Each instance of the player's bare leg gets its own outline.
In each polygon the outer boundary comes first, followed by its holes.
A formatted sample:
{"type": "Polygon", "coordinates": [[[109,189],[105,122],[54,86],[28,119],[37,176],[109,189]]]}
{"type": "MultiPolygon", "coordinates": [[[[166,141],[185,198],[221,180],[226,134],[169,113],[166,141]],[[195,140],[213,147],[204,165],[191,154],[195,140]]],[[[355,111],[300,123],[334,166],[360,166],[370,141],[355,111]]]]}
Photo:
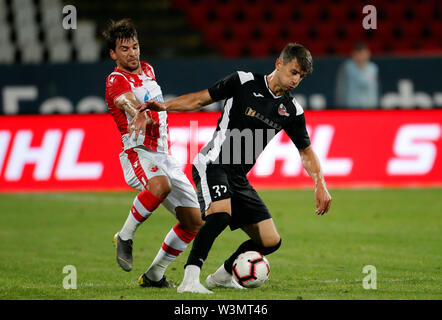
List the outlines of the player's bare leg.
{"type": "Polygon", "coordinates": [[[239,254],[248,251],[257,251],[264,255],[270,254],[278,249],[281,243],[281,239],[274,224],[273,220],[271,218],[243,227],[243,231],[247,233],[251,239],[240,245],[236,252],[232,254],[230,258],[226,260],[224,264],[220,266],[216,272],[208,276],[206,280],[206,284],[209,288],[222,287],[229,288],[244,289],[234,279],[232,272],[232,265],[239,254]]]}
{"type": "Polygon", "coordinates": [[[156,283],[164,282],[165,277],[164,276],[165,271],[171,262],[175,260],[187,247],[190,242],[192,241],[203,224],[200,211],[198,208],[186,207],[177,207],[175,210],[176,216],[179,221],[169,232],[166,236],[162,245],[151,265],[146,272],[140,278],[138,283],[142,286],[146,286],[146,284],[153,284],[154,287],[156,283]]]}
{"type": "Polygon", "coordinates": [[[180,293],[188,292],[197,293],[213,293],[204,287],[200,282],[200,274],[202,265],[208,254],[213,243],[218,235],[226,228],[230,221],[231,211],[231,205],[230,198],[213,202],[211,204],[206,212],[206,222],[197,235],[194,241],[186,266],[183,280],[177,290],[180,293]]]}
{"type": "Polygon", "coordinates": [[[123,270],[128,271],[132,269],[133,260],[132,253],[132,246],[136,230],[156,209],[165,199],[171,190],[170,183],[166,176],[156,176],[148,181],[147,188],[139,193],[135,198],[129,214],[123,227],[114,237],[114,244],[116,247],[116,258],[118,263],[123,270]]]}

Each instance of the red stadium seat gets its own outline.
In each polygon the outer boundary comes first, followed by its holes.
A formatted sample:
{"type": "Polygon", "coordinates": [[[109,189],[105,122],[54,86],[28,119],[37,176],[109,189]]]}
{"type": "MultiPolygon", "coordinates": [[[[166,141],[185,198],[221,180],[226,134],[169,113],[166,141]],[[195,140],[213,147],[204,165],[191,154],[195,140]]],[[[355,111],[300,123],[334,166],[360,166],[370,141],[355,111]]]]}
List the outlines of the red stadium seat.
{"type": "Polygon", "coordinates": [[[355,21],[357,22],[353,22],[345,24],[344,24],[347,41],[352,42],[356,42],[362,40],[364,37],[364,30],[361,21],[355,21]]]}
{"type": "Polygon", "coordinates": [[[242,9],[244,13],[245,20],[251,22],[259,22],[264,20],[265,12],[265,7],[262,5],[257,4],[259,5],[252,5],[254,6],[249,5],[243,6],[242,9]]]}
{"type": "Polygon", "coordinates": [[[397,26],[402,30],[403,39],[404,38],[419,39],[421,38],[423,33],[423,29],[421,25],[407,22],[405,22],[397,26]]]}
{"type": "Polygon", "coordinates": [[[207,25],[204,29],[204,35],[205,43],[214,47],[218,47],[221,42],[224,42],[225,35],[226,29],[224,24],[222,23],[214,23],[207,25]]]}
{"type": "Polygon", "coordinates": [[[378,10],[383,10],[385,14],[386,15],[385,20],[387,20],[391,23],[399,23],[405,20],[406,20],[406,7],[400,2],[396,2],[398,3],[386,3],[378,10]]]}
{"type": "Polygon", "coordinates": [[[218,20],[225,22],[232,22],[236,20],[237,9],[235,5],[229,4],[226,4],[222,5],[216,6],[215,10],[218,20]]]}
{"type": "Polygon", "coordinates": [[[208,16],[210,8],[204,5],[199,5],[201,6],[194,6],[188,9],[188,22],[190,26],[199,29],[201,29],[207,25],[208,16]]]}
{"type": "Polygon", "coordinates": [[[286,23],[290,21],[292,19],[293,15],[293,9],[291,5],[286,3],[281,3],[283,4],[277,4],[272,8],[274,20],[281,23],[286,23]]]}
{"type": "Polygon", "coordinates": [[[288,41],[293,42],[300,42],[300,43],[304,42],[310,38],[309,33],[310,26],[305,24],[299,23],[290,23],[282,27],[285,29],[287,33],[287,37],[288,41]]]}
{"type": "Polygon", "coordinates": [[[276,39],[281,37],[281,26],[278,22],[274,21],[276,22],[269,22],[261,24],[259,24],[260,32],[263,38],[264,39],[268,41],[273,41],[276,39]]]}
{"type": "MultiPolygon", "coordinates": [[[[366,41],[368,47],[372,55],[373,54],[375,55],[379,54],[384,53],[384,48],[383,50],[384,44],[384,43],[378,40],[372,40],[370,41],[366,41]]],[[[388,43],[390,43],[389,41],[388,43]]]]}
{"type": "Polygon", "coordinates": [[[229,42],[225,42],[221,44],[221,46],[220,50],[223,57],[230,58],[236,58],[242,56],[244,46],[242,42],[230,41],[229,42]]]}
{"type": "Polygon", "coordinates": [[[352,42],[346,41],[337,41],[333,43],[333,44],[335,48],[335,53],[338,55],[349,56],[351,53],[354,45],[352,42]]]}
{"type": "Polygon", "coordinates": [[[434,14],[436,10],[436,6],[433,3],[429,2],[423,2],[416,5],[410,5],[412,13],[413,13],[414,20],[418,22],[426,22],[430,20],[434,20],[434,14]]]}
{"type": "Polygon", "coordinates": [[[314,27],[316,31],[317,37],[319,39],[332,40],[337,39],[338,35],[338,30],[340,26],[334,23],[322,23],[318,24],[314,27]]]}
{"type": "Polygon", "coordinates": [[[349,7],[345,4],[333,4],[335,5],[331,5],[328,9],[328,21],[329,21],[333,23],[343,23],[348,20],[349,20],[349,7]]]}
{"type": "Polygon", "coordinates": [[[310,40],[305,43],[302,44],[307,47],[313,56],[320,56],[326,54],[329,44],[327,42],[320,40],[310,40]]]}
{"type": "Polygon", "coordinates": [[[253,35],[254,25],[250,23],[246,22],[238,22],[231,26],[233,27],[232,28],[233,36],[236,41],[246,42],[250,41],[253,37],[253,35]]]}
{"type": "Polygon", "coordinates": [[[302,18],[303,21],[306,22],[311,23],[309,24],[314,23],[320,20],[322,7],[320,4],[314,3],[311,3],[301,6],[300,10],[302,18]]]}
{"type": "Polygon", "coordinates": [[[256,41],[253,41],[248,44],[250,56],[255,57],[266,57],[270,55],[271,53],[272,46],[267,41],[260,40],[256,41]]]}

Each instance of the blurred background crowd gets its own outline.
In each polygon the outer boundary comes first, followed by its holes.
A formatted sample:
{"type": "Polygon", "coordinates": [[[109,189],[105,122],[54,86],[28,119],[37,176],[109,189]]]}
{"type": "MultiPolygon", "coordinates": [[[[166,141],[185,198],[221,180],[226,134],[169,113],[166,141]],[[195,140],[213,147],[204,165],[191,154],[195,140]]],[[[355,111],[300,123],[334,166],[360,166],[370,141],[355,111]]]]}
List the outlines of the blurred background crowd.
{"type": "MultiPolygon", "coordinates": [[[[218,79],[236,70],[270,73],[281,49],[289,42],[297,42],[307,46],[314,58],[314,72],[293,92],[305,109],[317,110],[332,109],[426,109],[442,107],[442,2],[437,0],[395,0],[373,1],[351,0],[117,0],[111,2],[98,0],[0,0],[0,70],[3,76],[0,81],[0,110],[1,114],[74,113],[105,112],[104,94],[105,78],[114,68],[100,34],[110,19],[132,18],[138,30],[142,58],[153,65],[166,99],[188,92],[204,89],[218,79]],[[363,29],[362,20],[368,15],[362,11],[367,4],[375,7],[376,29],[363,29]],[[74,8],[77,20],[74,29],[63,29],[63,20],[70,13],[69,8],[74,8]]],[[[204,110],[219,110],[221,106],[215,103],[204,110]]]]}

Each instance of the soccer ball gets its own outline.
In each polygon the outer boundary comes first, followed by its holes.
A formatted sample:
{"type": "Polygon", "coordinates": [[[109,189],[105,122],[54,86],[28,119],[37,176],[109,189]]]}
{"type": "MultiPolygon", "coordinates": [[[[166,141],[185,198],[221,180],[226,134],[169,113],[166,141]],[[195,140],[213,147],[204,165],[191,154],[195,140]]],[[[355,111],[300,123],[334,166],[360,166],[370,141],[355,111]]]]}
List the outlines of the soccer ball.
{"type": "Polygon", "coordinates": [[[242,286],[248,288],[255,288],[260,286],[269,278],[270,267],[269,263],[265,257],[258,252],[254,251],[247,251],[247,252],[240,254],[234,262],[232,270],[235,280],[242,286]]]}

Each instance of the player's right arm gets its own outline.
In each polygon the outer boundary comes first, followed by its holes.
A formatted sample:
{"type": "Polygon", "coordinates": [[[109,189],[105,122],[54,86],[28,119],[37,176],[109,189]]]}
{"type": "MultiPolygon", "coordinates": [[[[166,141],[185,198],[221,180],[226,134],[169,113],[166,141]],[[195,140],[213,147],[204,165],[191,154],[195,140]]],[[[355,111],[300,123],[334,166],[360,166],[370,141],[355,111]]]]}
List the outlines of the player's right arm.
{"type": "Polygon", "coordinates": [[[127,92],[118,96],[115,100],[115,106],[121,110],[129,114],[132,118],[132,119],[128,127],[128,132],[130,137],[135,130],[135,139],[136,141],[140,132],[144,135],[146,134],[146,129],[147,125],[152,124],[159,124],[148,116],[147,113],[139,110],[138,109],[139,104],[132,92],[127,92]]]}

